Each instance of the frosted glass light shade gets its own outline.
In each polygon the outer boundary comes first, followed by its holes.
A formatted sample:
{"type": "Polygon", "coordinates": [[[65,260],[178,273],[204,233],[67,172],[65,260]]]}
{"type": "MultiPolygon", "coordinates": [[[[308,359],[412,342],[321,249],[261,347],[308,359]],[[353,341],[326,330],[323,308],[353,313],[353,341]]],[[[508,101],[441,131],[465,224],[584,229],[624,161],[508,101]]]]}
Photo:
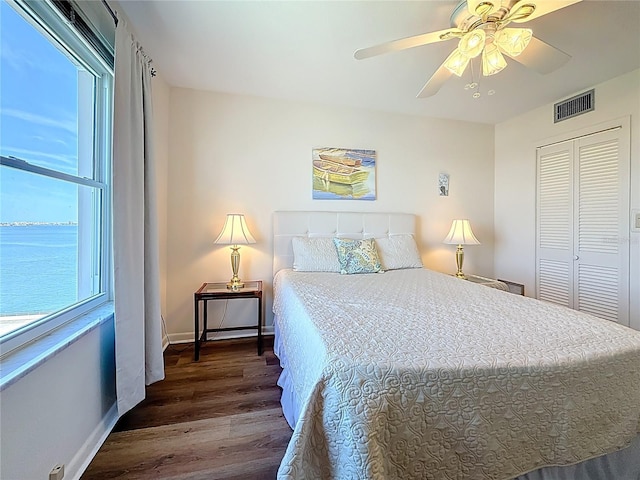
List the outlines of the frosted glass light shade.
{"type": "Polygon", "coordinates": [[[462,75],[468,64],[471,58],[465,55],[457,48],[448,56],[443,65],[450,71],[459,77],[462,75]]]}
{"type": "Polygon", "coordinates": [[[443,241],[444,244],[467,245],[475,245],[480,243],[473,233],[468,219],[455,219],[452,223],[450,231],[443,241]]]}
{"type": "Polygon", "coordinates": [[[464,55],[470,58],[475,58],[481,53],[483,48],[484,48],[486,36],[485,31],[481,29],[478,29],[471,31],[464,35],[459,42],[458,49],[464,55]]]}
{"type": "Polygon", "coordinates": [[[520,55],[528,45],[532,37],[532,30],[524,28],[505,28],[496,32],[494,43],[507,54],[513,57],[520,55]]]}
{"type": "Polygon", "coordinates": [[[499,72],[507,66],[507,63],[499,49],[494,43],[487,43],[483,51],[482,57],[483,73],[484,76],[488,76],[493,75],[499,72]]]}
{"type": "Polygon", "coordinates": [[[232,245],[254,244],[256,242],[254,238],[251,234],[246,224],[245,218],[243,214],[227,214],[225,224],[221,232],[214,242],[215,244],[232,245]]]}

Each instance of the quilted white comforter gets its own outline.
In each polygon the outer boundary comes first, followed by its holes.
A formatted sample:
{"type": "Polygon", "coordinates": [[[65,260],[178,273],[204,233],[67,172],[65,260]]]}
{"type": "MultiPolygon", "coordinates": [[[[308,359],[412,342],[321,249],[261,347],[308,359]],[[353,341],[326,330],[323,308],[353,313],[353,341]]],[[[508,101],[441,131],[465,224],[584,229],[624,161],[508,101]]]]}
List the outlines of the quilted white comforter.
{"type": "Polygon", "coordinates": [[[278,479],[508,479],[546,465],[566,465],[608,453],[628,445],[640,429],[640,332],[575,311],[467,282],[423,268],[364,275],[279,271],[274,281],[274,309],[278,339],[299,411],[293,435],[278,472],[278,479]]]}

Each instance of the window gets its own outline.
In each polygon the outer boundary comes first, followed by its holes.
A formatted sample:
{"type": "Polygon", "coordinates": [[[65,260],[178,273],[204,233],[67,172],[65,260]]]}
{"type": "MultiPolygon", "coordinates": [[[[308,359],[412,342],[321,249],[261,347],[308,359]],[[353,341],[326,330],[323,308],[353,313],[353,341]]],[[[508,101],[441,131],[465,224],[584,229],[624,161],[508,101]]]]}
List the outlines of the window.
{"type": "Polygon", "coordinates": [[[110,299],[109,184],[112,69],[50,2],[5,2],[0,4],[1,39],[2,49],[0,68],[0,340],[3,353],[70,320],[110,299]]]}

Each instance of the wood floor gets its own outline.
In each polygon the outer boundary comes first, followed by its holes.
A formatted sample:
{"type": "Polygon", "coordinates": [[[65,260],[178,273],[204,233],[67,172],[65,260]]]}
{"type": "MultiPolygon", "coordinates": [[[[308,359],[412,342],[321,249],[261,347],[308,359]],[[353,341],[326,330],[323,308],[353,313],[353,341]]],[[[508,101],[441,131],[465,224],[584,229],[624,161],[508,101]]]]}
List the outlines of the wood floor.
{"type": "Polygon", "coordinates": [[[275,480],[277,469],[292,433],[282,414],[280,403],[280,389],[275,385],[281,369],[267,336],[265,354],[257,356],[255,339],[249,339],[209,342],[202,347],[199,362],[193,362],[193,345],[169,346],[165,352],[165,380],[149,386],[146,400],[122,417],[81,478],[85,480],[97,479],[212,480],[216,479],[239,480],[275,480]]]}

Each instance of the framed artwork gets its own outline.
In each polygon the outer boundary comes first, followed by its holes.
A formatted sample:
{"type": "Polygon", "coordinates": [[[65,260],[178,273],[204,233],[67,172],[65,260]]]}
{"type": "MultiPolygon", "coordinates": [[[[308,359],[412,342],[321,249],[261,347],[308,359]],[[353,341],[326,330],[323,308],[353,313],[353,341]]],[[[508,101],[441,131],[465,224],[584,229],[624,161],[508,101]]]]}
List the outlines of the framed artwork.
{"type": "Polygon", "coordinates": [[[312,149],[313,188],[312,193],[312,199],[376,200],[376,152],[372,150],[364,150],[341,148],[324,147],[312,149]]]}
{"type": "Polygon", "coordinates": [[[448,196],[449,192],[449,175],[445,173],[440,173],[439,175],[439,179],[438,183],[439,187],[439,195],[442,196],[448,196]]]}

